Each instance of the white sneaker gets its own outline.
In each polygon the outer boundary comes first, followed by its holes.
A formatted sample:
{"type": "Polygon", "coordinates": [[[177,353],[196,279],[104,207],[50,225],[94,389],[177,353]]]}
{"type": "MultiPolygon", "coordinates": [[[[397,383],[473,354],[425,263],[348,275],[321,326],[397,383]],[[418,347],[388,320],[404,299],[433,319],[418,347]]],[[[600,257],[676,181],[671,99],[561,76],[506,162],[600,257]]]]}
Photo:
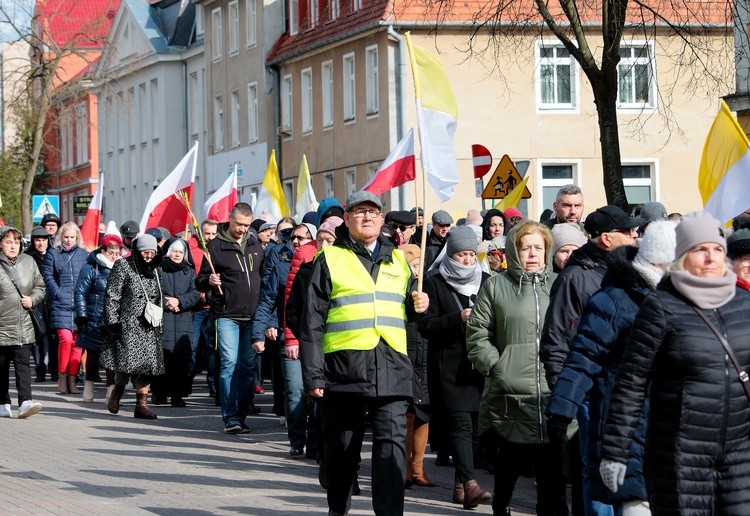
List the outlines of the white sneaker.
{"type": "Polygon", "coordinates": [[[20,405],[18,413],[18,418],[26,418],[31,416],[39,412],[42,408],[41,402],[30,400],[26,400],[20,405]]]}
{"type": "Polygon", "coordinates": [[[8,404],[0,405],[0,417],[5,418],[11,418],[13,417],[11,409],[11,404],[7,403],[8,404]]]}

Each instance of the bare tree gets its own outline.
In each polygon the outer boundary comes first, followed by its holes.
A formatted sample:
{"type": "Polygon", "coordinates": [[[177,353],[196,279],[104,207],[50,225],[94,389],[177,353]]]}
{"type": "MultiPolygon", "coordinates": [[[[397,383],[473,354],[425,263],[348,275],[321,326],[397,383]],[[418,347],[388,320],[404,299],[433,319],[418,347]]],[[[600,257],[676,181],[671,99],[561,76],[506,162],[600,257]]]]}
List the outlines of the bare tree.
{"type": "Polygon", "coordinates": [[[57,130],[53,108],[57,93],[74,85],[81,80],[81,71],[95,63],[106,43],[109,28],[119,1],[109,0],[98,6],[97,12],[92,13],[90,2],[73,2],[66,0],[36,0],[35,6],[28,0],[3,0],[0,4],[0,27],[4,36],[12,41],[25,41],[30,49],[27,68],[22,80],[24,86],[10,104],[21,105],[26,98],[31,100],[31,110],[25,115],[30,127],[30,142],[23,147],[28,152],[21,190],[21,198],[23,229],[28,233],[34,225],[31,204],[32,188],[45,151],[45,139],[48,132],[57,130]]]}
{"type": "MultiPolygon", "coordinates": [[[[658,37],[682,42],[682,52],[669,56],[680,74],[689,76],[689,88],[701,89],[714,97],[734,76],[734,56],[728,52],[726,42],[734,36],[734,9],[747,9],[746,2],[729,0],[557,0],[477,0],[471,25],[466,51],[471,56],[489,56],[497,60],[502,56],[517,59],[524,53],[511,43],[523,44],[529,34],[554,35],[580,66],[591,87],[596,107],[602,157],[603,183],[608,203],[627,208],[628,204],[622,177],[618,115],[618,73],[634,71],[618,70],[621,60],[621,44],[624,36],[639,37],[658,44],[658,37]],[[484,34],[490,37],[486,47],[479,46],[484,34]]],[[[455,31],[455,25],[443,24],[447,20],[455,20],[453,13],[455,0],[408,0],[424,6],[425,21],[432,20],[431,30],[436,34],[445,29],[455,31]]],[[[659,116],[664,117],[666,130],[679,132],[669,106],[670,88],[686,86],[675,83],[657,91],[658,97],[667,101],[660,105],[659,116]]],[[[641,116],[654,116],[643,112],[641,116]]]]}

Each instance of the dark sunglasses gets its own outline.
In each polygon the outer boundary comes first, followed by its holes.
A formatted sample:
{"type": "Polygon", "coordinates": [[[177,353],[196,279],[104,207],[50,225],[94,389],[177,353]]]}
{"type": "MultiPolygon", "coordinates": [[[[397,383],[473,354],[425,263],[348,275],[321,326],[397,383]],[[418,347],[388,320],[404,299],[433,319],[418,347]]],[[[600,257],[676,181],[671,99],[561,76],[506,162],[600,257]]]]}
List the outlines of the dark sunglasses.
{"type": "Polygon", "coordinates": [[[310,237],[298,235],[294,235],[291,237],[291,241],[307,239],[310,237]]]}
{"type": "Polygon", "coordinates": [[[406,231],[406,230],[415,226],[412,225],[407,225],[395,224],[391,224],[393,228],[401,231],[402,232],[406,231]]]}

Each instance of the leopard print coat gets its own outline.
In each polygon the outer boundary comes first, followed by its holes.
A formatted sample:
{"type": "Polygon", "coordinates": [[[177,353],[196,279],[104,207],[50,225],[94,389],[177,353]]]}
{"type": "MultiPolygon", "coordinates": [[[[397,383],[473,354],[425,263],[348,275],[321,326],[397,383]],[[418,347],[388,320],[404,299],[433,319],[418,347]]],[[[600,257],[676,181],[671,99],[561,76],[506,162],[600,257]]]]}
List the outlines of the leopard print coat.
{"type": "Polygon", "coordinates": [[[116,261],[111,271],[106,288],[102,325],[105,341],[100,361],[103,366],[118,372],[136,375],[154,376],[165,373],[162,345],[162,327],[153,327],[145,319],[143,315],[146,303],[144,288],[148,294],[148,298],[152,303],[162,306],[162,298],[157,280],[160,270],[161,254],[157,255],[150,263],[146,264],[136,252],[130,257],[116,261]]]}

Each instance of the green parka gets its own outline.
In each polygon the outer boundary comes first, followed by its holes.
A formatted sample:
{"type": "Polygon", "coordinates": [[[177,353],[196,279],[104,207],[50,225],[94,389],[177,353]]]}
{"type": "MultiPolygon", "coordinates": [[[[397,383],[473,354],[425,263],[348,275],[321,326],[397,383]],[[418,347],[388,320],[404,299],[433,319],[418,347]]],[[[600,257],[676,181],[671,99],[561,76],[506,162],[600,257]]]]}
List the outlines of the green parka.
{"type": "Polygon", "coordinates": [[[480,290],[467,325],[467,341],[468,357],[478,372],[486,376],[479,414],[479,435],[491,429],[501,438],[514,443],[538,444],[548,442],[544,412],[550,394],[539,357],[539,342],[549,301],[549,292],[556,275],[552,271],[552,256],[550,248],[546,250],[546,266],[543,271],[528,273],[522,269],[515,242],[516,227],[508,236],[506,251],[508,270],[487,280],[480,290]]]}

